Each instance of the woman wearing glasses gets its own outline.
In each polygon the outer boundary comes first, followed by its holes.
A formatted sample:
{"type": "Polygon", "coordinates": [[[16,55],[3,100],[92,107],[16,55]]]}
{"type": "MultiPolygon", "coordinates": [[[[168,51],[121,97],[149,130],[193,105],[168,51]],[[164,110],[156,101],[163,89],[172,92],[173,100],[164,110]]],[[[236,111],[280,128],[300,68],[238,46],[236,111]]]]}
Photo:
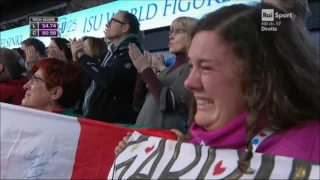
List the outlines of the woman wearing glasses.
{"type": "Polygon", "coordinates": [[[78,114],[74,114],[72,110],[76,103],[83,98],[86,90],[87,84],[87,77],[86,73],[82,68],[78,66],[73,64],[69,64],[65,61],[63,61],[56,59],[51,58],[39,61],[32,67],[31,72],[33,75],[31,79],[23,86],[26,91],[24,99],[22,101],[22,106],[23,106],[40,110],[57,113],[76,117],[81,116],[78,114]]]}
{"type": "Polygon", "coordinates": [[[187,17],[179,17],[173,21],[170,28],[169,41],[169,52],[176,55],[176,60],[174,65],[170,68],[166,68],[164,65],[163,57],[157,56],[152,59],[150,54],[146,51],[144,56],[134,44],[129,45],[129,53],[134,65],[139,72],[136,84],[134,96],[134,106],[136,110],[140,110],[140,112],[136,122],[137,125],[147,125],[155,128],[166,129],[178,129],[182,132],[187,133],[187,128],[186,121],[188,113],[188,102],[190,94],[184,87],[183,83],[189,74],[189,67],[186,54],[191,38],[190,32],[198,21],[196,19],[187,17]],[[160,72],[157,76],[154,72],[160,72]]]}

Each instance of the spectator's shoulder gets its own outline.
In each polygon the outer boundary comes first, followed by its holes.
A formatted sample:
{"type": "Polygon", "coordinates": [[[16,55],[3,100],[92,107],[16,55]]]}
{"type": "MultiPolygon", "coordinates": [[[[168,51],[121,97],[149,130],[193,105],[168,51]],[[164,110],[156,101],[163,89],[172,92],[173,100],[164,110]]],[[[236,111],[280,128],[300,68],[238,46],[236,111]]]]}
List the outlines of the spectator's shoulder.
{"type": "Polygon", "coordinates": [[[287,137],[288,138],[309,139],[315,139],[319,137],[320,135],[319,130],[320,132],[320,121],[318,120],[311,120],[309,121],[302,123],[304,124],[297,125],[285,131],[284,131],[283,135],[287,137]]]}

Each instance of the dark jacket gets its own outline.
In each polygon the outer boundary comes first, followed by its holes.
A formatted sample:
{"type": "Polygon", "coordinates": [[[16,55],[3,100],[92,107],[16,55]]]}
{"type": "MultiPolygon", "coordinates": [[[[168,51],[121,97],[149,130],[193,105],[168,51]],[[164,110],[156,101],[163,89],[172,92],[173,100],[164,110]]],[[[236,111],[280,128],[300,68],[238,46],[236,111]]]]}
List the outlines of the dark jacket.
{"type": "Polygon", "coordinates": [[[74,113],[72,108],[65,108],[67,109],[63,109],[59,111],[53,111],[51,112],[55,113],[68,116],[75,117],[84,117],[80,114],[74,113]]]}
{"type": "Polygon", "coordinates": [[[136,35],[131,34],[116,47],[112,44],[108,46],[108,52],[102,54],[99,59],[93,59],[87,55],[80,56],[80,62],[85,68],[88,74],[92,80],[91,84],[86,93],[82,107],[83,115],[87,118],[112,123],[121,123],[134,124],[137,118],[137,114],[132,107],[137,71],[130,58],[128,52],[128,47],[129,43],[135,43],[142,50],[141,42],[136,35]]]}

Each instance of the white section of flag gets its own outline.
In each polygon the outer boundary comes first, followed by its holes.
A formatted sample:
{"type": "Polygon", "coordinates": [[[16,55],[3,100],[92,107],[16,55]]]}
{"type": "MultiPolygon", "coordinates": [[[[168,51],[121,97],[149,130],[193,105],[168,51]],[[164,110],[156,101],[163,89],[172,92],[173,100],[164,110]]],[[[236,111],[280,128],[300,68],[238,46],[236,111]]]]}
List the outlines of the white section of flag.
{"type": "Polygon", "coordinates": [[[275,160],[274,167],[272,173],[270,177],[270,179],[288,179],[290,176],[291,171],[292,167],[293,160],[292,158],[288,158],[279,156],[275,156],[275,160]]]}
{"type": "Polygon", "coordinates": [[[309,178],[310,177],[317,177],[317,179],[320,179],[320,166],[314,165],[313,164],[310,174],[309,178]]]}
{"type": "Polygon", "coordinates": [[[73,167],[80,133],[80,125],[75,117],[70,117],[62,115],[35,110],[1,103],[0,105],[1,113],[1,179],[70,179],[73,171],[73,167]]]}

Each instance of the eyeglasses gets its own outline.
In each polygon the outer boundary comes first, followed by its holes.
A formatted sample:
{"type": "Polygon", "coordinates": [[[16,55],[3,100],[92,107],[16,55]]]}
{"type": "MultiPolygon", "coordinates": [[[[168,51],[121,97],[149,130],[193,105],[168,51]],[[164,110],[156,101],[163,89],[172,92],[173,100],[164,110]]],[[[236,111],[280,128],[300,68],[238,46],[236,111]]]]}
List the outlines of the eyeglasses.
{"type": "Polygon", "coordinates": [[[169,31],[169,35],[174,35],[184,33],[187,31],[183,29],[173,29],[175,30],[171,30],[169,31]]]}
{"type": "Polygon", "coordinates": [[[37,82],[45,82],[47,81],[42,78],[38,77],[34,75],[33,75],[30,80],[31,85],[32,84],[35,84],[37,82]]]}
{"type": "Polygon", "coordinates": [[[114,21],[119,23],[123,25],[127,23],[125,23],[119,20],[112,18],[111,18],[109,22],[106,24],[111,25],[114,21]]]}

